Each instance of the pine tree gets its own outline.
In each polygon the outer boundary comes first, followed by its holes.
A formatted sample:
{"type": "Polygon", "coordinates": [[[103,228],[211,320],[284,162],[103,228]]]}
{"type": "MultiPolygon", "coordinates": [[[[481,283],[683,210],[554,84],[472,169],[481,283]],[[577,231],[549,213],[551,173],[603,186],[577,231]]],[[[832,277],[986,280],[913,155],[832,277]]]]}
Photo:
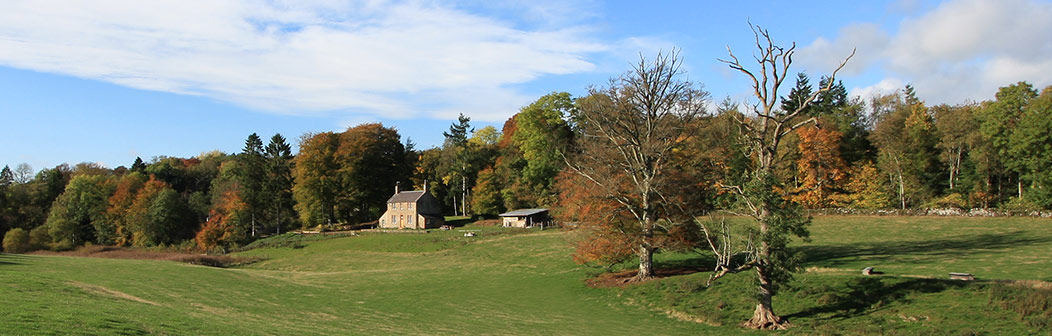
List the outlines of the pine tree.
{"type": "Polygon", "coordinates": [[[293,183],[292,176],[292,159],[291,148],[282,135],[275,134],[265,149],[265,180],[262,188],[265,196],[266,216],[277,234],[281,233],[283,227],[287,227],[290,220],[294,218],[292,187],[293,183]]]}
{"type": "Polygon", "coordinates": [[[145,174],[146,169],[146,165],[140,157],[136,157],[136,158],[130,169],[130,172],[137,172],[143,174],[145,174]]]}
{"type": "Polygon", "coordinates": [[[263,155],[263,145],[261,139],[256,133],[252,133],[246,140],[246,144],[242,152],[237,158],[239,165],[238,179],[241,185],[242,198],[246,204],[247,211],[251,225],[251,236],[255,238],[256,234],[257,220],[262,219],[261,210],[266,202],[263,187],[265,175],[265,159],[263,155]]]}

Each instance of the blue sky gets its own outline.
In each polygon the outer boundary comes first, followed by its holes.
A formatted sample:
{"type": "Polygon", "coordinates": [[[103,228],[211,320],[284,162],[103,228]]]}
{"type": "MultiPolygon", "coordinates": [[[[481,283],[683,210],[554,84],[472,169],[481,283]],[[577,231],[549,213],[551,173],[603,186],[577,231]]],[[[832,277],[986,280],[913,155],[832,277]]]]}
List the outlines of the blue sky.
{"type": "Polygon", "coordinates": [[[474,126],[500,125],[520,107],[551,91],[567,91],[577,96],[627,70],[641,56],[652,57],[660,51],[679,47],[690,79],[703,84],[717,102],[725,97],[747,102],[748,82],[715,59],[725,57],[727,46],[744,59],[753,49],[748,20],[769,29],[778,44],[798,43],[794,69],[816,77],[829,73],[854,46],[858,54],[839,76],[853,95],[865,97],[893,91],[911,82],[929,105],[991,99],[997,88],[1023,79],[1041,88],[1052,82],[1052,2],[1035,0],[752,1],[347,1],[293,1],[213,2],[149,1],[77,2],[38,0],[0,2],[0,122],[5,145],[0,147],[0,165],[31,164],[35,170],[63,163],[98,162],[111,168],[160,155],[186,157],[212,150],[237,153],[250,132],[267,138],[278,132],[295,142],[305,132],[338,131],[365,122],[383,122],[424,148],[440,145],[443,132],[460,112],[472,118],[474,126]]]}

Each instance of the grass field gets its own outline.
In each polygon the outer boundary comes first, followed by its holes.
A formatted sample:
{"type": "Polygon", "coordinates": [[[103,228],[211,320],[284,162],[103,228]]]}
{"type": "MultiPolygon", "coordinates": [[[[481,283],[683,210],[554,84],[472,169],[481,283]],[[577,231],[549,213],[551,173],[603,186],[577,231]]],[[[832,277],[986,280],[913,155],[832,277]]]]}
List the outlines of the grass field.
{"type": "MultiPolygon", "coordinates": [[[[735,326],[751,314],[749,274],[733,275],[705,288],[706,272],[677,276],[622,288],[591,289],[582,281],[602,271],[572,263],[567,242],[573,233],[564,230],[530,231],[467,226],[480,232],[478,237],[464,237],[460,231],[438,231],[427,234],[395,234],[365,233],[359,236],[301,240],[284,236],[238,255],[267,259],[239,268],[213,268],[166,261],[83,258],[0,254],[0,334],[177,334],[276,334],[516,334],[603,335],[756,334],[735,326]]],[[[776,298],[776,309],[793,322],[792,334],[1049,334],[1048,310],[1033,309],[1049,291],[985,281],[967,283],[943,280],[948,272],[971,272],[981,279],[1052,280],[1052,220],[1023,218],[818,217],[812,227],[813,241],[796,246],[807,253],[806,271],[776,298]],[[857,272],[868,265],[886,274],[865,278],[857,272]]],[[[705,255],[665,254],[658,257],[659,267],[693,267],[705,264],[705,255]]]]}

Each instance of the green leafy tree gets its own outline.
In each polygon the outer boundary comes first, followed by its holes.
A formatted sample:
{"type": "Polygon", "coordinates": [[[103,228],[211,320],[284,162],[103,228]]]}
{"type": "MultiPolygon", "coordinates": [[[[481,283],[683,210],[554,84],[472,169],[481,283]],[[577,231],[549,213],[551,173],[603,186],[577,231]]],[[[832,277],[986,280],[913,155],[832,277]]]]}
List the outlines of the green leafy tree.
{"type": "Polygon", "coordinates": [[[555,92],[544,96],[521,110],[516,118],[517,128],[512,139],[521,152],[525,164],[519,173],[520,181],[532,193],[535,206],[553,206],[556,196],[552,187],[556,177],[566,166],[563,158],[567,148],[573,139],[573,131],[567,121],[570,116],[577,113],[573,98],[567,92],[555,92]]]}
{"type": "Polygon", "coordinates": [[[54,241],[68,241],[75,246],[90,242],[102,244],[114,244],[116,236],[116,228],[105,216],[109,197],[114,193],[115,185],[112,180],[107,177],[99,175],[78,175],[72,179],[66,189],[56,200],[50,211],[47,222],[48,230],[54,241]]]}
{"type": "Polygon", "coordinates": [[[185,200],[172,188],[162,181],[151,179],[144,184],[128,211],[128,227],[131,234],[133,246],[145,247],[176,243],[191,237],[199,224],[193,220],[185,200]]]}
{"type": "Polygon", "coordinates": [[[972,104],[955,106],[941,105],[932,108],[936,127],[940,138],[938,145],[940,152],[940,158],[947,169],[948,178],[947,182],[949,191],[956,193],[968,193],[967,189],[974,185],[966,180],[962,187],[962,169],[965,179],[971,179],[975,174],[967,169],[971,164],[969,154],[974,144],[982,140],[977,117],[978,105],[972,104]]]}
{"type": "Polygon", "coordinates": [[[1029,101],[1017,127],[1012,131],[1013,135],[1008,152],[1009,156],[1021,161],[1015,165],[1024,173],[1023,178],[1030,182],[1026,198],[1046,209],[1052,209],[1052,85],[1045,88],[1039,96],[1029,101]]]}
{"type": "MultiPolygon", "coordinates": [[[[1021,176],[1025,174],[1022,170],[1026,167],[1021,157],[1014,157],[1010,152],[1013,145],[1013,130],[1018,126],[1027,106],[1037,95],[1031,84],[1024,82],[1020,82],[1000,88],[996,95],[996,100],[986,105],[979,114],[980,130],[985,138],[990,144],[991,150],[986,154],[994,156],[991,161],[998,163],[988,169],[993,175],[1003,175],[994,178],[999,181],[1008,180],[1014,180],[1017,188],[1016,193],[1017,197],[1022,197],[1023,191],[1021,176]]],[[[997,183],[998,195],[1006,189],[1003,183],[997,183]]]]}
{"type": "Polygon", "coordinates": [[[445,138],[442,148],[443,159],[439,167],[439,171],[441,175],[441,181],[449,192],[447,196],[447,205],[451,205],[454,215],[466,215],[468,192],[473,184],[476,170],[472,168],[474,154],[473,151],[474,147],[468,141],[468,135],[475,130],[470,125],[470,118],[460,114],[456,123],[452,124],[447,132],[442,132],[445,138]]]}
{"type": "Polygon", "coordinates": [[[897,94],[876,98],[873,103],[876,125],[871,136],[878,150],[878,165],[895,187],[899,207],[903,209],[909,206],[918,205],[941,192],[943,170],[939,161],[939,153],[936,147],[938,139],[933,119],[922,102],[916,98],[912,86],[907,86],[902,95],[897,94]]]}

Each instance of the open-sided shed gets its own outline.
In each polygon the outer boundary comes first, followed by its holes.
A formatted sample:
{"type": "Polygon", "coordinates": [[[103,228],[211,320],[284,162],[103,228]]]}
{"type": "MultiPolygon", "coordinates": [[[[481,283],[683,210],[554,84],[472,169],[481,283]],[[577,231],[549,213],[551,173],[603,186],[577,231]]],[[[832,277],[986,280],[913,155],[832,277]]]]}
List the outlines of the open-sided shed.
{"type": "Polygon", "coordinates": [[[548,209],[519,209],[498,215],[502,218],[502,223],[504,227],[518,227],[523,228],[537,226],[547,226],[551,225],[551,221],[548,209]]]}

